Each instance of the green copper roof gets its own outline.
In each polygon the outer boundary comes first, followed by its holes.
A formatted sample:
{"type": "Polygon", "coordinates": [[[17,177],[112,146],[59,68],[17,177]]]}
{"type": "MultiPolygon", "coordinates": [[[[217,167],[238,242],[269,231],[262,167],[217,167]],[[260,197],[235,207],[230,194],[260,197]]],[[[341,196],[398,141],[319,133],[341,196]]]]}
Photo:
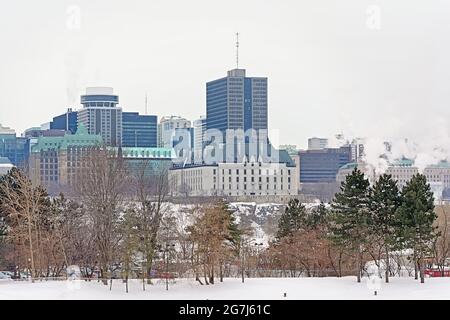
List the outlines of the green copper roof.
{"type": "Polygon", "coordinates": [[[353,162],[352,163],[348,163],[340,168],[341,169],[345,170],[346,169],[353,169],[357,168],[358,164],[359,163],[353,162]]]}
{"type": "MultiPolygon", "coordinates": [[[[171,159],[176,158],[174,149],[164,148],[153,148],[131,147],[122,147],[122,154],[124,158],[164,158],[171,159]]],[[[119,148],[111,148],[109,149],[117,151],[119,148]]]]}
{"type": "Polygon", "coordinates": [[[73,134],[66,134],[62,137],[44,137],[42,136],[38,138],[37,144],[33,146],[31,152],[36,153],[53,149],[66,149],[71,146],[76,146],[80,147],[89,146],[102,145],[102,139],[100,135],[90,135],[84,125],[80,124],[76,133],[72,135],[73,134]]]}
{"type": "Polygon", "coordinates": [[[437,164],[431,165],[427,167],[431,168],[450,168],[450,164],[447,160],[443,160],[441,161],[437,164]]]}
{"type": "Polygon", "coordinates": [[[393,166],[410,167],[412,167],[414,164],[414,160],[405,158],[400,158],[402,159],[397,159],[393,161],[390,165],[393,166]]]}

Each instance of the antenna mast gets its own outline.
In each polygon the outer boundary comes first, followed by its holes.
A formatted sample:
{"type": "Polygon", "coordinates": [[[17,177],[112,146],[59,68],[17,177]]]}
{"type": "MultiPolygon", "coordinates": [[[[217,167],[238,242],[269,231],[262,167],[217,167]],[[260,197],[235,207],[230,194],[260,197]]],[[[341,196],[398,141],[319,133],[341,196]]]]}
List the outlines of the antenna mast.
{"type": "Polygon", "coordinates": [[[145,115],[148,115],[148,97],[146,92],[145,97],[145,115]]]}
{"type": "Polygon", "coordinates": [[[238,70],[239,68],[239,33],[236,33],[236,64],[238,70]]]}

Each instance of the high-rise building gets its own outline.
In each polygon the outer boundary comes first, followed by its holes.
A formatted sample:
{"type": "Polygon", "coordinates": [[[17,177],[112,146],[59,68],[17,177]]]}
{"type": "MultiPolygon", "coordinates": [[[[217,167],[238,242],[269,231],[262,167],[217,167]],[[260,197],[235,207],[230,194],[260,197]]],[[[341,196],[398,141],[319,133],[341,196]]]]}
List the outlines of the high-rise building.
{"type": "Polygon", "coordinates": [[[122,112],[122,147],[132,147],[153,148],[157,147],[157,116],[149,115],[140,115],[136,112],[122,112]]]}
{"type": "Polygon", "coordinates": [[[204,140],[206,129],[206,118],[203,116],[193,122],[194,132],[194,163],[199,164],[203,163],[203,151],[205,144],[205,138],[204,140]]]}
{"type": "Polygon", "coordinates": [[[308,141],[308,150],[319,150],[324,149],[328,147],[328,139],[313,137],[315,138],[309,138],[308,141]]]}
{"type": "Polygon", "coordinates": [[[0,125],[0,157],[4,157],[8,158],[11,163],[16,166],[22,168],[25,166],[29,155],[29,139],[25,137],[20,137],[16,136],[16,132],[14,130],[0,125]]]}
{"type": "Polygon", "coordinates": [[[177,132],[182,133],[191,133],[192,126],[190,121],[184,118],[177,116],[169,116],[161,118],[159,125],[158,126],[158,147],[163,148],[173,148],[179,141],[177,132]]]}
{"type": "Polygon", "coordinates": [[[246,71],[243,69],[235,69],[228,72],[227,77],[212,81],[207,83],[207,106],[206,111],[207,115],[207,129],[217,129],[223,132],[228,129],[242,129],[245,131],[252,129],[258,130],[263,129],[268,129],[268,79],[260,77],[246,77],[246,71]]]}
{"type": "Polygon", "coordinates": [[[86,128],[89,134],[94,135],[100,135],[107,146],[117,147],[122,145],[122,109],[117,106],[119,102],[119,97],[113,94],[113,88],[98,87],[86,88],[86,94],[81,96],[82,109],[78,111],[78,125],[83,124],[86,128]]]}
{"type": "Polygon", "coordinates": [[[300,176],[300,183],[321,183],[336,182],[336,176],[340,168],[349,163],[352,162],[352,151],[350,146],[344,146],[346,147],[334,148],[328,148],[320,150],[308,150],[299,152],[300,176]]]}
{"type": "Polygon", "coordinates": [[[66,113],[63,114],[55,117],[53,119],[50,123],[50,129],[55,130],[60,130],[69,131],[73,134],[75,134],[76,133],[78,124],[77,125],[78,120],[78,116],[76,111],[74,111],[70,108],[69,108],[66,113]]]}

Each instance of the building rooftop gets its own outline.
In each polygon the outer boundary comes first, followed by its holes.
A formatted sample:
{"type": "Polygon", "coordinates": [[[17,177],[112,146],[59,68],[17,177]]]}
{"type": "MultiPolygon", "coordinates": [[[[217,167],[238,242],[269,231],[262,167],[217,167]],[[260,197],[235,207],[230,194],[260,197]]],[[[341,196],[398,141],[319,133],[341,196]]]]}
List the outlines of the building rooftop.
{"type": "Polygon", "coordinates": [[[11,161],[6,157],[0,157],[0,165],[12,165],[11,161]]]}
{"type": "Polygon", "coordinates": [[[402,159],[397,159],[390,163],[390,166],[405,167],[412,167],[414,164],[414,160],[406,158],[400,158],[402,159]]]}
{"type": "Polygon", "coordinates": [[[447,160],[443,160],[441,161],[437,164],[427,166],[430,168],[450,168],[450,164],[447,160]]]}
{"type": "Polygon", "coordinates": [[[31,152],[36,153],[43,151],[47,151],[51,149],[65,149],[71,146],[87,146],[102,145],[102,137],[99,135],[90,135],[84,125],[81,123],[78,128],[77,132],[74,134],[67,134],[67,133],[63,136],[44,136],[38,137],[37,144],[32,147],[31,152]]]}
{"type": "Polygon", "coordinates": [[[352,170],[358,167],[358,163],[354,162],[350,163],[348,163],[340,168],[340,170],[352,170]]]}
{"type": "MultiPolygon", "coordinates": [[[[176,158],[174,149],[164,148],[150,148],[130,147],[121,147],[123,158],[147,158],[168,159],[172,159],[176,158]]],[[[118,150],[118,148],[114,148],[114,150],[118,150]]]]}

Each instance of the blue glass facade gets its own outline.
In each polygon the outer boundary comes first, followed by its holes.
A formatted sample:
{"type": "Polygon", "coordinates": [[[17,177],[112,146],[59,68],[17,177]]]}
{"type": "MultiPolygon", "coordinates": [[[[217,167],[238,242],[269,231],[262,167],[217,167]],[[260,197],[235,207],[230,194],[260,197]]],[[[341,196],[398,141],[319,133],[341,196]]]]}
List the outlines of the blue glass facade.
{"type": "Polygon", "coordinates": [[[341,167],[351,162],[352,162],[352,154],[350,145],[345,147],[317,150],[312,150],[302,151],[299,153],[300,171],[300,183],[316,183],[335,182],[338,171],[341,167]]]}
{"type": "Polygon", "coordinates": [[[0,134],[0,157],[5,157],[9,159],[16,167],[23,168],[26,166],[29,155],[30,149],[29,139],[22,137],[17,137],[14,135],[4,135],[0,134]]]}
{"type": "Polygon", "coordinates": [[[73,134],[75,134],[77,130],[78,125],[77,124],[78,119],[77,114],[77,112],[68,112],[66,113],[53,118],[52,122],[50,122],[50,129],[57,130],[62,130],[69,131],[73,134]]]}
{"type": "Polygon", "coordinates": [[[245,131],[252,129],[258,130],[263,129],[268,129],[268,110],[267,78],[246,77],[244,69],[236,69],[228,72],[228,76],[224,78],[212,81],[207,83],[206,120],[207,129],[217,129],[223,131],[230,129],[242,129],[245,131]]]}
{"type": "Polygon", "coordinates": [[[206,123],[207,129],[216,129],[224,131],[228,128],[228,78],[224,78],[218,80],[207,83],[207,118],[206,123]]]}
{"type": "Polygon", "coordinates": [[[250,78],[245,78],[244,83],[244,131],[246,131],[253,128],[253,118],[252,113],[253,115],[252,96],[252,79],[250,78]]]}
{"type": "Polygon", "coordinates": [[[157,147],[157,116],[147,115],[140,115],[136,112],[122,112],[122,147],[132,147],[153,148],[157,147]]]}

